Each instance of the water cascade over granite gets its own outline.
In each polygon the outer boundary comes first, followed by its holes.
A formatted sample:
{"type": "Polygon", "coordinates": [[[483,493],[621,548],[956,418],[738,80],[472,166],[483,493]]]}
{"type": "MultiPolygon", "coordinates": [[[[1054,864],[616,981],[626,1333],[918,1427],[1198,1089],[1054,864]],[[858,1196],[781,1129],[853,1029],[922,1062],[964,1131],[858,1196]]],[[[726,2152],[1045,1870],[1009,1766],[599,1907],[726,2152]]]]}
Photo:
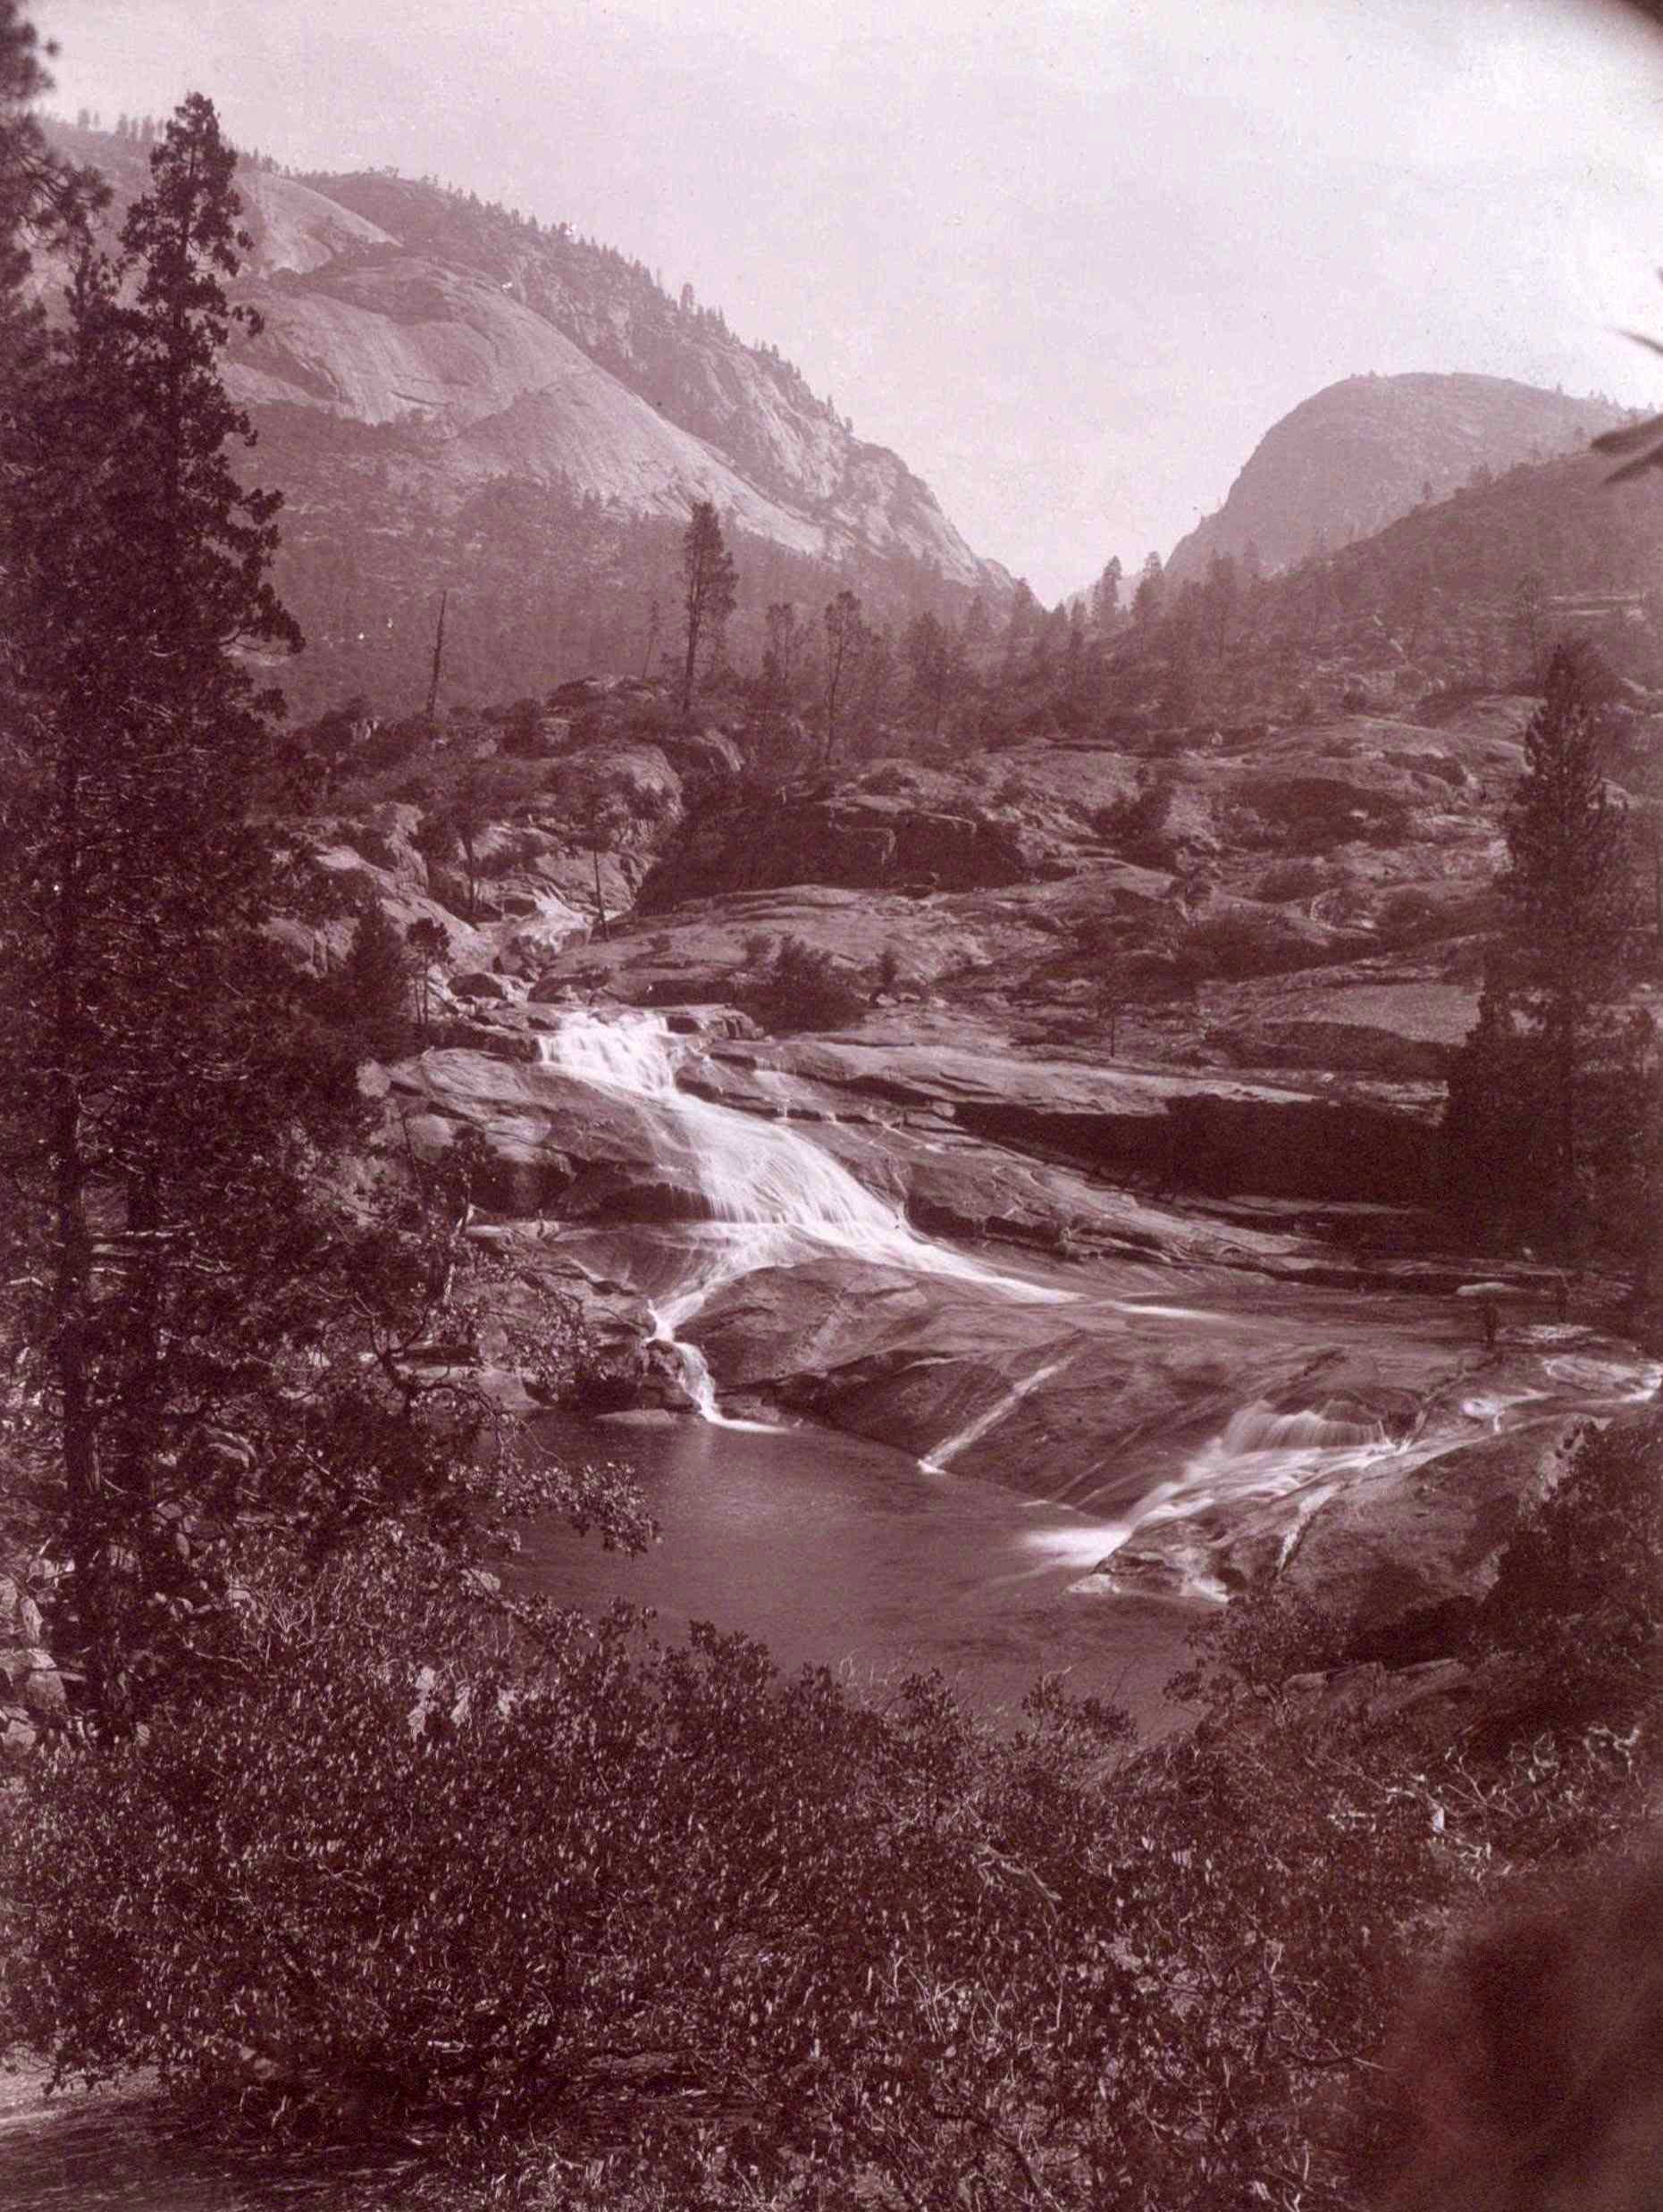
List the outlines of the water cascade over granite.
{"type": "Polygon", "coordinates": [[[638,1010],[610,1013],[569,1012],[540,1041],[542,1061],[574,1080],[633,1105],[651,1124],[653,1146],[701,1192],[709,1219],[692,1226],[680,1268],[648,1295],[661,1340],[676,1346],[686,1369],[691,1395],[707,1418],[718,1415],[715,1391],[703,1354],[679,1341],[678,1329],[724,1285],[758,1270],[836,1257],[964,1283],[1010,1299],[1037,1303],[1061,1303],[1071,1294],[994,1269],[914,1232],[899,1207],[866,1186],[809,1136],[783,1121],[763,1120],[681,1089],[676,1076],[691,1042],[672,1033],[663,1014],[638,1010]]]}
{"type": "MultiPolygon", "coordinates": [[[[437,1147],[458,1124],[481,1129],[497,1169],[489,1234],[588,1284],[602,1321],[660,1348],[643,1366],[631,1438],[670,1535],[650,1602],[758,1628],[802,1656],[915,1655],[980,1667],[979,1646],[1053,1652],[1073,1666],[1138,1625],[1140,1665],[1203,1606],[1261,1579],[1286,1577],[1374,1634],[1483,1586],[1522,1500],[1552,1480],[1575,1420],[1637,1404],[1657,1389],[1658,1367],[1604,1328],[1595,1306],[1561,1320],[1533,1270],[1521,1268],[1491,1348],[1448,1253],[1370,1264],[1326,1219],[1256,1218],[994,1143],[966,1115],[964,1052],[950,1038],[913,1043],[904,1097],[875,1085],[855,1044],[713,1042],[686,1014],[612,1007],[551,1012],[528,1058],[434,1050],[400,1073],[414,1143],[437,1147]],[[952,1649],[930,1636],[951,1617],[952,1649]]],[[[1025,1072],[1013,1060],[993,1073],[1014,1096],[1025,1072]]],[[[1025,1071],[1037,1091],[1058,1076],[1047,1063],[1025,1071]]]]}

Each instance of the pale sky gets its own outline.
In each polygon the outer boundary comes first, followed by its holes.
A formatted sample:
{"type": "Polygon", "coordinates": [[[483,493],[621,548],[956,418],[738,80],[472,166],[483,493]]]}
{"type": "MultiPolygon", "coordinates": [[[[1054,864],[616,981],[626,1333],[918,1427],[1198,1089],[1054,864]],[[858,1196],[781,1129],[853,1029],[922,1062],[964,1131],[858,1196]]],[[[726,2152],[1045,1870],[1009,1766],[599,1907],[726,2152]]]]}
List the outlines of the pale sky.
{"type": "Polygon", "coordinates": [[[895,447],[976,548],[1026,576],[1047,603],[1089,581],[1112,552],[1132,568],[1219,505],[1257,440],[1286,411],[1334,379],[1367,371],[1475,370],[1663,406],[1663,364],[1615,334],[1623,326],[1663,331],[1663,36],[1604,0],[34,0],[35,21],[61,44],[55,107],[164,114],[189,89],[210,95],[231,138],[304,169],[396,164],[593,235],[694,290],[746,339],[773,340],[867,437],[895,447]]]}

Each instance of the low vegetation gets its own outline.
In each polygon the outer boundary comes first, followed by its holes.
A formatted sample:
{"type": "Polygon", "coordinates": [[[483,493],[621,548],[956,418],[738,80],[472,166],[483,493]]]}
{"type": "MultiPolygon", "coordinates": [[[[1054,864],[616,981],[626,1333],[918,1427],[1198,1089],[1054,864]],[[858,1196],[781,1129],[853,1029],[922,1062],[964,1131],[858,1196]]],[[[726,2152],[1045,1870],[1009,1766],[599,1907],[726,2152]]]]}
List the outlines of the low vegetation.
{"type": "Polygon", "coordinates": [[[746,946],[746,965],[735,983],[734,1001],[772,1033],[782,1035],[795,1031],[836,1029],[859,1020],[868,1011],[874,989],[893,987],[893,969],[874,978],[871,985],[827,951],[811,946],[801,937],[787,934],[777,940],[761,935],[746,946]]]}
{"type": "Polygon", "coordinates": [[[64,1740],[28,1769],[7,1806],[4,2026],[73,2080],[149,2065],[225,2121],[290,2133],[411,2130],[455,2141],[529,2202],[736,2206],[932,2205],[1186,2208],[1348,2206],[1371,2171],[1421,2155],[1409,2121],[1362,2094],[1397,1997],[1446,1915],[1622,1838],[1636,1819],[1655,1727],[1659,1540],[1654,1491],[1663,1424],[1655,1417],[1588,1437],[1559,1493],[1521,1527],[1470,1637],[1494,1668],[1485,1738],[1451,1746],[1297,1697],[1286,1685],[1305,1661],[1332,1662],[1320,1621],[1236,1607],[1203,1656],[1205,1719],[1195,1735],[1139,1753],[1115,1712],[1043,1682],[1003,1730],[978,1725],[928,1676],[861,1699],[821,1670],[782,1679],[760,1646],[701,1627],[685,1647],[659,1646],[626,1609],[599,1622],[510,1600],[479,1578],[436,1579],[419,1547],[371,1541],[317,1571],[267,1546],[242,1556],[239,1647],[214,1695],[175,1700],[141,1735],[64,1740]]]}

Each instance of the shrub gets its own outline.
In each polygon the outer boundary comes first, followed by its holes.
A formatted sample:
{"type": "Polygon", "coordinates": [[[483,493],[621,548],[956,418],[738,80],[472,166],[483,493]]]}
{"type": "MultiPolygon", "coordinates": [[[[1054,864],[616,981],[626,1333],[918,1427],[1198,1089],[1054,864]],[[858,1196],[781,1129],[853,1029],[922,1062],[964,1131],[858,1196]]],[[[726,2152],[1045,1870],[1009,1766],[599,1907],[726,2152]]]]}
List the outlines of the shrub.
{"type": "Polygon", "coordinates": [[[506,833],[492,848],[482,857],[479,871],[482,877],[495,880],[532,867],[542,857],[544,850],[543,840],[533,831],[517,831],[506,833]]]}
{"type": "Polygon", "coordinates": [[[1376,918],[1379,939],[1383,943],[1412,944],[1448,934],[1449,915],[1447,905],[1425,890],[1410,887],[1395,892],[1383,903],[1376,918]]]}
{"type": "Polygon", "coordinates": [[[374,825],[355,825],[350,834],[352,842],[357,851],[373,865],[384,870],[396,870],[399,863],[399,855],[397,848],[384,832],[374,825]]]}
{"type": "Polygon", "coordinates": [[[1236,978],[1288,971],[1309,966],[1319,957],[1312,946],[1270,916],[1232,909],[1205,917],[1191,925],[1183,943],[1198,973],[1236,978]]]}
{"type": "Polygon", "coordinates": [[[1301,2108],[1314,2085],[1368,2048],[1399,1954],[1389,1933],[1438,1889],[1437,1845],[1423,1797],[1275,1736],[1172,1746],[1128,1765],[1123,1718],[1042,1683],[1006,1738],[973,1727],[937,1677],[911,1679],[878,1705],[858,1703],[823,1669],[782,1681],[757,1646],[696,1626],[685,1648],[648,1645],[622,1613],[597,1624],[546,1613],[522,1641],[481,1625],[460,1591],[426,1592],[410,1558],[382,1550],[311,1578],[290,1566],[250,1592],[242,1686],[222,1702],[159,1713],[147,1738],[66,1744],[24,1777],[9,1837],[4,2025],[71,2077],[104,2078],[132,2065],[292,2124],[449,2119],[487,2129],[539,2118],[559,2131],[626,2097],[633,2077],[695,2101],[754,2191],[813,2182],[796,2202],[953,2204],[973,2174],[983,2202],[1126,2207],[1130,2212],[1328,2202],[1301,2108]]]}
{"type": "Polygon", "coordinates": [[[787,936],[778,942],[767,966],[755,968],[735,993],[741,1007],[774,1032],[840,1027],[860,1018],[867,1009],[867,995],[851,971],[841,965],[829,951],[814,947],[800,937],[787,936]]]}
{"type": "Polygon", "coordinates": [[[356,765],[363,773],[381,773],[399,767],[411,758],[431,735],[424,717],[413,716],[383,725],[368,737],[357,753],[356,765]]]}
{"type": "Polygon", "coordinates": [[[1096,833],[1130,859],[1146,866],[1163,867],[1171,858],[1171,841],[1167,833],[1176,792],[1170,780],[1161,776],[1141,776],[1138,790],[1098,809],[1092,818],[1096,833]]]}

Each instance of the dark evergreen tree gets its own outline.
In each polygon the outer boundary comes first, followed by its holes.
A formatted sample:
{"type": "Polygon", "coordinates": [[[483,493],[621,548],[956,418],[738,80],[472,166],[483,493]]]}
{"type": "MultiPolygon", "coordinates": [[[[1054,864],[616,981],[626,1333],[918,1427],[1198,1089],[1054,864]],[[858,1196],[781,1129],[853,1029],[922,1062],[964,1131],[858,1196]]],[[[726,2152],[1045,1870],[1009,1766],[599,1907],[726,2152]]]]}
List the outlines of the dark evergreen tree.
{"type": "Polygon", "coordinates": [[[91,209],[107,200],[108,189],[92,170],[73,168],[52,152],[32,110],[52,85],[43,62],[54,49],[44,47],[17,0],[0,0],[0,420],[14,398],[24,366],[24,345],[39,340],[42,322],[38,307],[25,298],[22,287],[30,267],[30,243],[60,242],[73,236],[91,209]]]}
{"type": "Polygon", "coordinates": [[[718,640],[737,601],[737,570],[724,541],[719,518],[711,501],[695,502],[683,540],[683,574],[685,649],[680,708],[685,717],[690,714],[701,644],[708,652],[713,637],[718,640]]]}
{"type": "Polygon", "coordinates": [[[1092,590],[1089,618],[1093,628],[1100,636],[1106,636],[1113,632],[1121,618],[1120,598],[1122,577],[1121,563],[1116,555],[1109,559],[1092,590]]]}
{"type": "Polygon", "coordinates": [[[1134,624],[1142,630],[1157,621],[1163,610],[1165,599],[1165,579],[1162,563],[1157,553],[1151,551],[1146,559],[1133,599],[1132,617],[1134,624]]]}
{"type": "Polygon", "coordinates": [[[1635,919],[1634,882],[1626,845],[1625,809],[1608,790],[1602,768],[1604,730],[1594,670],[1584,652],[1563,645],[1552,654],[1544,677],[1543,700],[1525,733],[1525,771],[1509,805],[1506,831],[1510,861],[1500,881],[1514,916],[1508,948],[1509,971],[1521,990],[1526,1023],[1541,1042],[1546,1061],[1555,1166],[1554,1183],[1561,1235],[1569,1233],[1575,1200],[1579,1144],[1579,1093],[1613,1043],[1613,1005],[1625,985],[1624,959],[1635,919]]]}
{"type": "Polygon", "coordinates": [[[1009,607],[1000,658],[1000,670],[1003,679],[1010,682],[1020,675],[1037,646],[1044,617],[1038,602],[1026,579],[1019,577],[1009,607]]]}
{"type": "Polygon", "coordinates": [[[372,898],[360,911],[345,959],[331,982],[334,1010],[356,1058],[388,1061],[403,1058],[412,1044],[411,1003],[414,960],[407,943],[378,901],[372,898]]]}
{"type": "Polygon", "coordinates": [[[1651,1032],[1621,1009],[1637,905],[1624,807],[1609,792],[1601,767],[1603,729],[1597,669],[1583,649],[1560,645],[1547,664],[1543,699],[1525,733],[1525,769],[1508,807],[1506,827],[1509,859],[1500,879],[1510,920],[1492,951],[1491,977],[1476,1026],[1452,1069],[1444,1128],[1454,1189],[1471,1207],[1551,1236],[1563,1255],[1573,1255],[1593,1227],[1604,1189],[1617,1188],[1631,1173],[1644,1132],[1651,1032]]]}
{"type": "Polygon", "coordinates": [[[455,1540],[491,1492],[472,1450],[485,1436],[480,1409],[458,1392],[440,1409],[407,1363],[456,1295],[466,1211],[462,1156],[428,1208],[410,1182],[391,1183],[376,1225],[331,1205],[328,1177],[344,1145],[368,1134],[349,1056],[329,1047],[265,927],[284,887],[284,867],[248,821],[248,797],[271,742],[265,707],[231,648],[296,640],[267,579],[277,499],[238,482],[225,449],[248,433],[219,382],[216,358],[236,314],[222,290],[241,252],[230,154],[206,100],[183,103],[152,156],[152,189],[131,205],[117,261],[81,255],[61,331],[33,362],[4,433],[0,509],[16,752],[0,851],[0,1051],[8,1070],[2,1135],[10,1173],[0,1321],[13,1363],[6,1437],[19,1478],[11,1496],[61,1570],[52,1635],[95,1714],[121,1721],[213,1664],[228,1612],[231,1553],[250,1512],[325,1546],[391,1513],[455,1540]]]}
{"type": "Polygon", "coordinates": [[[859,596],[846,587],[827,604],[823,618],[825,635],[825,676],[823,694],[823,758],[827,765],[834,756],[839,730],[839,710],[854,682],[868,635],[859,596]]]}
{"type": "Polygon", "coordinates": [[[912,696],[932,738],[939,734],[943,720],[959,683],[962,672],[959,645],[936,614],[927,609],[915,618],[906,632],[903,649],[911,670],[912,696]]]}

